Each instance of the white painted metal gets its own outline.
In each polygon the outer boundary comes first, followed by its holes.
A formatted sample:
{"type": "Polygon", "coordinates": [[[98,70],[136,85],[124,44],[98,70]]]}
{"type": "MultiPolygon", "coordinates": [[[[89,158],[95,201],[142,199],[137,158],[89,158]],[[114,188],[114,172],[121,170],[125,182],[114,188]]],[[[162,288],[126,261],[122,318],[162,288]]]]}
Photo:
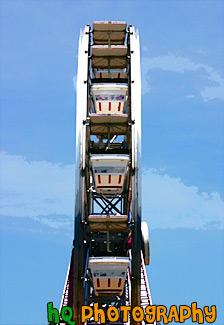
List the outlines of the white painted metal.
{"type": "Polygon", "coordinates": [[[86,148],[86,125],[82,122],[86,120],[87,112],[87,95],[88,89],[87,85],[89,69],[88,68],[89,31],[90,29],[88,25],[80,32],[78,62],[77,85],[76,89],[77,93],[76,118],[76,161],[75,206],[75,229],[74,252],[74,274],[73,309],[76,323],[81,323],[81,315],[78,309],[83,303],[83,280],[85,265],[84,237],[84,233],[81,221],[84,221],[85,215],[85,211],[83,208],[83,204],[85,196],[85,186],[84,171],[86,164],[85,158],[86,148]]]}
{"type": "MultiPolygon", "coordinates": [[[[139,30],[135,31],[134,27],[130,27],[130,33],[134,33],[130,37],[131,62],[131,117],[133,122],[132,135],[132,150],[135,159],[132,159],[132,168],[138,167],[139,172],[138,179],[138,183],[141,181],[141,170],[140,172],[141,166],[141,79],[140,56],[140,52],[139,35],[138,31],[139,30]]],[[[137,187],[142,187],[139,183],[137,187]]]]}
{"type": "MultiPolygon", "coordinates": [[[[131,78],[130,82],[131,90],[131,109],[132,131],[131,137],[132,137],[132,212],[132,219],[133,223],[132,232],[132,256],[133,254],[132,263],[132,308],[140,304],[140,278],[141,258],[140,254],[141,250],[141,81],[140,58],[140,52],[139,37],[138,33],[132,25],[129,29],[130,37],[130,64],[131,78]]],[[[137,324],[133,320],[130,324],[137,324]]]]}
{"type": "Polygon", "coordinates": [[[141,224],[141,228],[142,236],[143,248],[142,246],[143,252],[145,265],[149,265],[150,259],[150,253],[149,238],[149,234],[148,225],[146,221],[143,221],[141,224]]]}
{"type": "Polygon", "coordinates": [[[82,208],[80,205],[82,199],[84,202],[84,187],[82,190],[82,181],[80,173],[86,166],[85,156],[86,150],[86,127],[82,122],[86,120],[87,114],[87,90],[88,68],[88,58],[89,36],[89,26],[86,26],[83,31],[81,29],[79,41],[78,66],[77,80],[76,93],[77,98],[76,111],[76,186],[75,193],[76,197],[75,212],[76,217],[81,212],[82,208]]]}
{"type": "Polygon", "coordinates": [[[77,84],[76,89],[77,102],[76,107],[76,166],[79,170],[80,167],[85,167],[85,161],[84,157],[85,147],[85,138],[86,140],[85,127],[83,131],[83,121],[86,120],[87,112],[87,89],[88,67],[88,56],[89,36],[88,31],[89,33],[89,28],[87,25],[84,29],[80,31],[79,45],[78,62],[77,84]],[[82,163],[80,165],[80,159],[82,163]],[[82,157],[79,155],[82,154],[82,157]]]}

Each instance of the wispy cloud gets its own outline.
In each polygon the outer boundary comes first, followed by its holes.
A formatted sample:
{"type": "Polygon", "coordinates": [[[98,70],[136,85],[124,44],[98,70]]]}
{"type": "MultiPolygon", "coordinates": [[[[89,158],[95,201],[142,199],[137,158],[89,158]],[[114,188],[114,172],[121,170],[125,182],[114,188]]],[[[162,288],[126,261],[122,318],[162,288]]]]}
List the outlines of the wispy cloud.
{"type": "Polygon", "coordinates": [[[180,178],[174,178],[155,169],[148,169],[144,171],[143,184],[143,218],[149,221],[150,228],[177,228],[181,227],[201,229],[205,229],[210,227],[221,228],[223,227],[224,215],[224,203],[219,193],[215,192],[210,193],[204,192],[200,193],[198,187],[194,186],[186,186],[180,178]]]}
{"type": "Polygon", "coordinates": [[[194,62],[194,61],[186,57],[177,56],[173,54],[168,54],[168,55],[149,58],[143,57],[142,62],[142,85],[143,95],[149,92],[151,88],[149,76],[150,76],[149,71],[154,69],[158,69],[171,72],[182,73],[192,71],[198,71],[199,75],[202,80],[207,79],[209,84],[212,82],[216,84],[213,86],[202,87],[198,90],[201,97],[205,102],[210,100],[217,99],[224,99],[224,80],[219,73],[209,66],[204,64],[194,62]]]}
{"type": "MultiPolygon", "coordinates": [[[[24,217],[31,218],[37,222],[53,229],[66,229],[73,228],[74,192],[74,175],[75,169],[74,165],[69,165],[55,164],[44,161],[28,161],[25,157],[12,155],[5,153],[1,153],[1,215],[7,217],[24,217]]],[[[171,177],[160,170],[148,169],[144,171],[142,194],[143,192],[143,219],[148,220],[151,228],[176,228],[180,227],[193,228],[204,228],[212,227],[221,228],[223,223],[223,202],[218,192],[206,193],[200,193],[196,186],[187,186],[178,178],[171,177]]]]}
{"type": "Polygon", "coordinates": [[[59,215],[53,214],[55,215],[40,216],[32,217],[32,219],[45,225],[51,228],[57,229],[61,229],[62,228],[68,230],[69,228],[69,230],[73,229],[73,218],[67,215],[59,215]]]}
{"type": "Polygon", "coordinates": [[[73,165],[69,165],[55,164],[44,161],[28,161],[25,157],[10,155],[3,152],[0,157],[1,159],[1,215],[21,217],[33,217],[55,215],[64,215],[72,217],[74,208],[74,190],[75,176],[74,178],[75,169],[73,165]]]}

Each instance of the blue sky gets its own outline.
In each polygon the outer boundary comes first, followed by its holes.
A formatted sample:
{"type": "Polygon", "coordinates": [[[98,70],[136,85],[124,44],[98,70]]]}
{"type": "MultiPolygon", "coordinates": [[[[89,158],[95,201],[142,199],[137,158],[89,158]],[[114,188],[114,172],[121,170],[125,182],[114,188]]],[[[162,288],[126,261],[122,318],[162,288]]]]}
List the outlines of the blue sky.
{"type": "Polygon", "coordinates": [[[151,264],[148,271],[154,302],[158,304],[182,304],[197,301],[200,306],[218,304],[218,324],[223,324],[224,315],[223,236],[223,119],[224,97],[223,61],[224,47],[223,37],[224,1],[218,1],[62,1],[7,1],[1,0],[1,206],[1,307],[0,324],[46,324],[46,303],[51,300],[58,306],[70,257],[73,235],[75,139],[75,111],[76,95],[74,85],[77,71],[77,56],[79,32],[87,23],[91,24],[95,20],[124,20],[138,28],[140,33],[142,74],[142,150],[143,172],[143,219],[149,222],[151,245],[151,264]],[[14,313],[9,313],[12,304],[14,313]]]}

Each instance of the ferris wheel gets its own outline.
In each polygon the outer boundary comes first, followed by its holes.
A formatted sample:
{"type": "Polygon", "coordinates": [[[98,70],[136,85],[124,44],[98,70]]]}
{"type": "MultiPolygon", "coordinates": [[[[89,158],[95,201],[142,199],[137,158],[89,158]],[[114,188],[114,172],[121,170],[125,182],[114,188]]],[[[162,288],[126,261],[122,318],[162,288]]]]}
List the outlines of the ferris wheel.
{"type": "MultiPolygon", "coordinates": [[[[81,32],[79,42],[77,85],[76,125],[76,181],[75,204],[75,229],[74,246],[61,302],[61,308],[68,305],[73,309],[75,324],[101,324],[92,318],[83,322],[81,312],[81,306],[92,306],[96,303],[104,309],[114,306],[120,311],[122,306],[134,307],[139,306],[143,308],[152,304],[150,291],[145,266],[149,264],[149,243],[147,222],[141,222],[141,82],[139,34],[132,25],[127,26],[126,22],[98,21],[91,26],[87,24],[81,32]]],[[[115,323],[107,319],[103,324],[147,324],[145,320],[138,322],[129,315],[125,323],[120,316],[115,323]]]]}

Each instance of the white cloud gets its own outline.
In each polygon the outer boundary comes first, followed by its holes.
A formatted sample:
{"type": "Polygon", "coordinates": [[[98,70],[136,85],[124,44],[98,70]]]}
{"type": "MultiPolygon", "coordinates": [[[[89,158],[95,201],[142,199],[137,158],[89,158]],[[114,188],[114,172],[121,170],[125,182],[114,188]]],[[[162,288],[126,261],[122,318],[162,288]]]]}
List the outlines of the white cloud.
{"type": "Polygon", "coordinates": [[[53,215],[65,215],[73,217],[74,203],[74,199],[75,169],[73,165],[69,165],[55,164],[44,161],[28,161],[25,157],[10,155],[5,153],[1,153],[1,215],[8,216],[25,217],[33,217],[53,215]]]}
{"type": "MultiPolygon", "coordinates": [[[[28,161],[25,157],[12,155],[5,153],[1,153],[1,215],[8,217],[28,217],[42,224],[55,229],[67,229],[72,228],[74,207],[75,165],[69,165],[55,164],[44,161],[28,161]]],[[[150,229],[157,228],[176,228],[180,227],[197,228],[205,228],[211,226],[221,227],[223,220],[223,202],[219,193],[215,192],[211,193],[199,193],[197,186],[187,186],[178,178],[173,178],[163,172],[164,171],[153,169],[144,170],[142,194],[143,192],[143,219],[148,220],[150,225],[150,229]]]]}
{"type": "Polygon", "coordinates": [[[147,93],[152,89],[149,83],[149,71],[153,69],[158,69],[171,72],[182,73],[189,71],[201,71],[201,78],[205,78],[212,82],[217,84],[214,86],[208,86],[203,88],[199,90],[200,95],[204,101],[216,99],[224,99],[224,80],[217,71],[215,71],[212,67],[203,64],[197,63],[188,58],[184,57],[176,56],[172,54],[167,55],[149,58],[143,57],[142,62],[142,89],[143,95],[147,93]]]}
{"type": "Polygon", "coordinates": [[[50,215],[46,216],[42,216],[32,217],[32,219],[45,225],[52,228],[56,229],[60,229],[62,228],[68,230],[69,228],[69,230],[73,229],[73,218],[70,217],[65,215],[50,215]]]}
{"type": "Polygon", "coordinates": [[[206,87],[201,91],[201,95],[204,101],[207,101],[213,99],[219,98],[224,99],[224,79],[215,71],[210,67],[208,66],[204,66],[205,70],[206,70],[207,74],[206,78],[213,82],[217,83],[217,86],[211,87],[206,87]]]}
{"type": "Polygon", "coordinates": [[[221,228],[223,227],[224,209],[224,203],[218,192],[206,193],[207,192],[199,193],[199,189],[195,186],[187,186],[178,178],[173,178],[166,174],[160,174],[156,169],[149,169],[144,172],[142,193],[143,195],[143,218],[149,221],[150,228],[177,228],[181,227],[192,228],[204,228],[214,226],[221,228]]]}

